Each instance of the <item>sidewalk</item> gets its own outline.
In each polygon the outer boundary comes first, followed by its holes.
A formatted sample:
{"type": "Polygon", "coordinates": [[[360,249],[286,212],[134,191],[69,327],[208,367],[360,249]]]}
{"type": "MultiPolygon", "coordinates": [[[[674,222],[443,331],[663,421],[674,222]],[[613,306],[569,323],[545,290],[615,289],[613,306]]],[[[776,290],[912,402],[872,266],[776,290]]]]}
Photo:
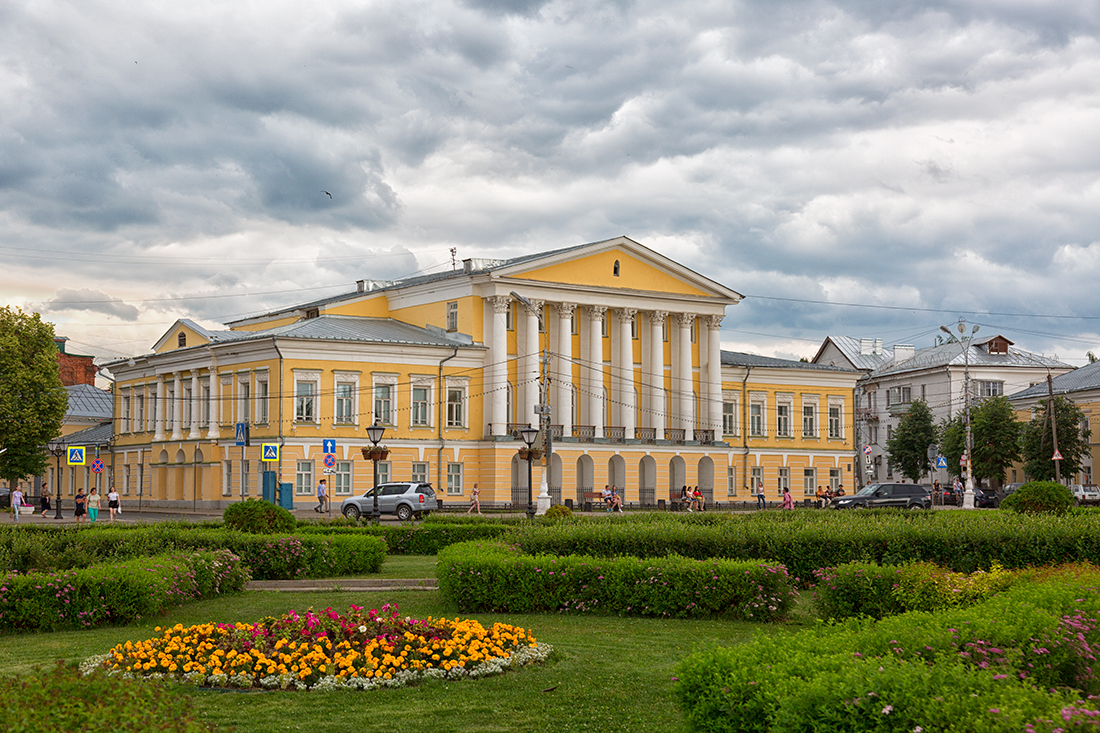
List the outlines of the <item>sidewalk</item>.
{"type": "Polygon", "coordinates": [[[438,590],[437,580],[433,578],[421,579],[338,578],[333,579],[318,579],[251,581],[246,584],[246,590],[294,592],[319,591],[381,592],[386,591],[431,591],[438,590]]]}

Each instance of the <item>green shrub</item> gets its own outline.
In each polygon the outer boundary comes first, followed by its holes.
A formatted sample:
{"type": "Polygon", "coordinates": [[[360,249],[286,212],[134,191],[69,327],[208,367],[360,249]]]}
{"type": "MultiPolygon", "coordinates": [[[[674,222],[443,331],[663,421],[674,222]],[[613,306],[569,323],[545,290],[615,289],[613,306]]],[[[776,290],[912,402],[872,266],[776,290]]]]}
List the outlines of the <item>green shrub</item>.
{"type": "Polygon", "coordinates": [[[227,528],[252,534],[284,534],[293,532],[296,527],[296,520],[289,511],[270,502],[254,499],[231,503],[223,513],[223,521],[227,528]]]}
{"type": "Polygon", "coordinates": [[[250,576],[240,558],[225,549],[146,558],[51,573],[35,571],[24,575],[9,572],[0,583],[0,626],[16,630],[49,631],[65,628],[85,628],[105,624],[121,624],[147,617],[188,601],[243,589],[250,576]]]}
{"type": "Polygon", "coordinates": [[[8,703],[0,707],[0,730],[13,732],[50,731],[64,731],[68,733],[90,733],[104,731],[139,733],[158,731],[165,733],[203,733],[214,728],[198,721],[192,712],[191,700],[178,685],[138,680],[129,680],[99,672],[83,677],[79,670],[59,662],[54,668],[36,669],[29,675],[0,678],[8,703]]]}
{"type": "Polygon", "coordinates": [[[299,536],[373,536],[384,538],[388,555],[435,555],[443,548],[456,543],[477,540],[491,540],[505,537],[514,530],[510,525],[497,523],[475,523],[469,524],[424,522],[412,525],[406,524],[398,526],[343,526],[321,525],[299,528],[299,536]]]}
{"type": "Polygon", "coordinates": [[[1076,500],[1072,492],[1064,486],[1055,482],[1045,481],[1033,481],[1023,485],[1002,500],[1000,506],[1005,509],[1020,513],[1050,513],[1062,515],[1074,506],[1076,500]]]}
{"type": "Polygon", "coordinates": [[[548,508],[543,516],[545,520],[552,522],[571,518],[573,514],[572,510],[563,504],[557,504],[548,508]]]}
{"type": "Polygon", "coordinates": [[[686,714],[690,731],[911,731],[917,729],[963,731],[1023,730],[1029,722],[1039,731],[1087,718],[1077,708],[1095,706],[1077,700],[1100,691],[1100,679],[1092,669],[1092,650],[1100,640],[1100,569],[1087,567],[1066,569],[1057,574],[1024,573],[1024,581],[972,607],[931,613],[911,612],[874,622],[865,619],[818,626],[791,635],[760,636],[734,648],[712,647],[698,651],[678,665],[674,693],[686,714]]]}
{"type": "Polygon", "coordinates": [[[437,573],[441,592],[463,612],[502,612],[523,613],[559,611],[666,617],[719,617],[773,621],[786,617],[798,592],[783,566],[763,561],[693,560],[673,556],[647,559],[629,558],[604,559],[581,556],[530,556],[498,543],[467,542],[446,547],[439,554],[437,573]]]}

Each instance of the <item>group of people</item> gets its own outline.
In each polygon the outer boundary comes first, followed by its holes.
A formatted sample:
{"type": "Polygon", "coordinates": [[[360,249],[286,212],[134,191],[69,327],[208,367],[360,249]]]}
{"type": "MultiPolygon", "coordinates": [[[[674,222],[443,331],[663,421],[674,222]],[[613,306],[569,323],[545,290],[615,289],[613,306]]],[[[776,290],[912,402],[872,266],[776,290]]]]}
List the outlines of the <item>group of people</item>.
{"type": "MultiPolygon", "coordinates": [[[[85,522],[93,523],[97,520],[101,505],[101,497],[97,488],[92,488],[86,495],[83,487],[79,487],[74,497],[74,516],[78,524],[85,522]]],[[[107,505],[110,515],[110,521],[114,522],[117,514],[121,514],[120,496],[113,485],[107,495],[107,505]]],[[[21,490],[17,488],[12,492],[11,499],[14,521],[19,521],[21,511],[23,506],[30,506],[21,490]]],[[[41,516],[45,517],[50,510],[52,496],[47,484],[43,483],[41,490],[39,507],[41,511],[41,516]]]]}
{"type": "Polygon", "coordinates": [[[606,485],[600,495],[605,505],[605,511],[610,513],[616,511],[622,514],[622,498],[617,489],[617,486],[611,485],[606,485]]]}
{"type": "Polygon", "coordinates": [[[839,484],[835,491],[831,486],[826,488],[819,485],[816,493],[819,509],[827,506],[832,499],[841,497],[846,495],[843,485],[839,484]]]}
{"type": "Polygon", "coordinates": [[[693,488],[684,485],[681,490],[680,501],[681,505],[689,512],[698,511],[705,511],[705,498],[698,485],[693,488]]]}

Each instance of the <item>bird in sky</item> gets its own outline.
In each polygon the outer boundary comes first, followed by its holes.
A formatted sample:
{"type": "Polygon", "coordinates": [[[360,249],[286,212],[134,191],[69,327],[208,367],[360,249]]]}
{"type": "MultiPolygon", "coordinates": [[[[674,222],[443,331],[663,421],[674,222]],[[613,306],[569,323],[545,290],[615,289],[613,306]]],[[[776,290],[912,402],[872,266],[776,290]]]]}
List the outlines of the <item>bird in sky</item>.
{"type": "Polygon", "coordinates": [[[329,192],[325,190],[321,190],[322,193],[324,193],[329,196],[330,199],[332,199],[332,194],[329,192]]]}

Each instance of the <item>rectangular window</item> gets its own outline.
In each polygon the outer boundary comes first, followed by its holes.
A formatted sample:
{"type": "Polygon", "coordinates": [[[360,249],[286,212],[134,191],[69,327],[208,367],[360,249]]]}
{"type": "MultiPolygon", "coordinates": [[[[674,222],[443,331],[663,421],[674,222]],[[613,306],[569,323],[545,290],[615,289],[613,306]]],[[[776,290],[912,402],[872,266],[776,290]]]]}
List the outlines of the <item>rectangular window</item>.
{"type": "Polygon", "coordinates": [[[120,432],[125,433],[130,432],[130,397],[125,394],[121,396],[121,421],[120,432]]]}
{"type": "Polygon", "coordinates": [[[782,437],[789,437],[791,433],[790,416],[790,404],[778,404],[776,408],[776,435],[782,437]]]}
{"type": "Polygon", "coordinates": [[[838,406],[830,406],[828,409],[828,424],[829,438],[838,439],[842,437],[841,428],[841,408],[838,406]]]}
{"type": "Polygon", "coordinates": [[[736,467],[727,467],[727,496],[737,496],[736,471],[736,467]]]}
{"type": "Polygon", "coordinates": [[[453,332],[458,330],[458,301],[451,301],[446,303],[446,331],[453,332]]]}
{"type": "Polygon", "coordinates": [[[448,495],[461,495],[463,488],[463,465],[460,463],[448,463],[447,468],[447,491],[448,495]]]}
{"type": "Polygon", "coordinates": [[[515,327],[514,323],[514,303],[510,303],[505,311],[506,329],[508,331],[514,331],[515,327]]]}
{"type": "Polygon", "coordinates": [[[224,464],[222,495],[227,496],[232,494],[233,473],[231,460],[226,460],[224,464]]]}
{"type": "Polygon", "coordinates": [[[183,394],[183,403],[182,407],[183,413],[183,427],[189,427],[194,417],[198,417],[193,415],[192,414],[192,391],[190,387],[185,387],[183,394]]]}
{"type": "Polygon", "coordinates": [[[145,469],[143,463],[138,463],[138,472],[136,486],[138,495],[141,496],[143,493],[145,477],[145,469]]]}
{"type": "Polygon", "coordinates": [[[316,417],[315,402],[315,384],[311,382],[296,382],[296,396],[295,419],[300,422],[314,422],[316,417]]]}
{"type": "Polygon", "coordinates": [[[258,424],[267,424],[269,419],[269,386],[267,380],[257,381],[256,414],[256,420],[258,424]]]}
{"type": "Polygon", "coordinates": [[[878,444],[878,427],[875,425],[868,426],[869,438],[869,443],[876,445],[878,444]]]}
{"type": "Polygon", "coordinates": [[[637,316],[631,320],[630,324],[631,340],[638,340],[637,323],[637,316]]]}
{"type": "Polygon", "coordinates": [[[314,490],[313,475],[314,469],[314,465],[313,461],[296,461],[296,469],[295,492],[298,495],[308,496],[313,494],[314,490]]]}
{"type": "Polygon", "coordinates": [[[696,343],[697,339],[697,319],[693,319],[690,327],[691,343],[696,343]]]}
{"type": "Polygon", "coordinates": [[[755,436],[764,436],[763,410],[763,404],[759,403],[750,403],[750,435],[755,436]]]}
{"type": "Polygon", "coordinates": [[[391,461],[380,461],[377,463],[378,469],[378,479],[379,485],[389,483],[391,480],[391,461]]]}
{"type": "Polygon", "coordinates": [[[840,468],[831,468],[829,471],[829,486],[834,491],[839,488],[842,482],[842,473],[840,468]]]}
{"type": "Polygon", "coordinates": [[[240,381],[238,393],[240,404],[240,422],[251,423],[251,386],[250,381],[240,381]]]}
{"type": "Polygon", "coordinates": [[[175,392],[174,388],[166,388],[164,411],[166,416],[165,421],[166,429],[174,430],[176,417],[175,412],[175,392]]]}
{"type": "Polygon", "coordinates": [[[429,389],[426,387],[413,387],[412,392],[412,413],[411,424],[414,426],[425,426],[429,425],[429,389]]]}
{"type": "Polygon", "coordinates": [[[333,495],[352,495],[352,462],[337,462],[335,468],[335,473],[331,475],[333,495]]]}
{"type": "Polygon", "coordinates": [[[411,479],[413,482],[428,483],[429,469],[429,464],[426,462],[414,462],[412,464],[411,479]]]}
{"type": "Polygon", "coordinates": [[[816,496],[816,469],[812,468],[805,468],[803,472],[804,480],[804,496],[816,496]]]}
{"type": "Polygon", "coordinates": [[[750,489],[755,491],[757,487],[763,483],[763,467],[760,466],[750,467],[750,489]]]}
{"type": "Polygon", "coordinates": [[[723,435],[737,435],[737,411],[736,413],[737,404],[730,402],[723,402],[723,435]]]}
{"type": "Polygon", "coordinates": [[[803,437],[817,437],[816,414],[816,407],[811,405],[807,405],[803,407],[803,437]]]}
{"type": "Polygon", "coordinates": [[[211,406],[209,382],[201,383],[200,390],[200,425],[203,427],[208,427],[210,423],[210,416],[211,406]]]}
{"type": "Polygon", "coordinates": [[[778,469],[778,488],[781,493],[785,489],[790,489],[790,469],[787,467],[782,467],[778,469]]]}
{"type": "Polygon", "coordinates": [[[336,410],[335,419],[337,423],[351,424],[355,422],[355,416],[353,410],[353,392],[354,384],[347,382],[339,382],[336,384],[335,399],[335,408],[336,410]]]}
{"type": "Polygon", "coordinates": [[[251,482],[250,469],[250,461],[246,459],[241,461],[241,469],[240,492],[240,496],[248,496],[251,482]]]}
{"type": "Polygon", "coordinates": [[[146,430],[145,423],[145,397],[143,394],[135,395],[135,414],[136,423],[135,430],[140,432],[146,430]]]}
{"type": "Polygon", "coordinates": [[[464,390],[458,389],[448,389],[447,394],[447,427],[464,427],[464,413],[463,409],[464,395],[464,390]]]}
{"type": "Polygon", "coordinates": [[[129,464],[123,465],[123,470],[122,495],[130,495],[131,475],[132,468],[129,464]]]}
{"type": "Polygon", "coordinates": [[[606,314],[601,318],[601,335],[604,339],[608,337],[608,318],[606,314]]]}
{"type": "Polygon", "coordinates": [[[662,322],[662,341],[668,344],[669,338],[668,333],[667,322],[662,322]]]}
{"type": "Polygon", "coordinates": [[[921,383],[920,388],[921,400],[925,400],[926,398],[926,385],[921,383]]]}
{"type": "Polygon", "coordinates": [[[979,395],[982,397],[991,397],[1003,395],[1004,381],[981,381],[979,395]]]}
{"type": "Polygon", "coordinates": [[[570,314],[570,331],[571,335],[578,335],[578,322],[575,314],[570,314]]]}
{"type": "Polygon", "coordinates": [[[392,410],[391,386],[387,385],[376,385],[374,388],[374,418],[376,422],[387,425],[391,424],[392,410]]]}

